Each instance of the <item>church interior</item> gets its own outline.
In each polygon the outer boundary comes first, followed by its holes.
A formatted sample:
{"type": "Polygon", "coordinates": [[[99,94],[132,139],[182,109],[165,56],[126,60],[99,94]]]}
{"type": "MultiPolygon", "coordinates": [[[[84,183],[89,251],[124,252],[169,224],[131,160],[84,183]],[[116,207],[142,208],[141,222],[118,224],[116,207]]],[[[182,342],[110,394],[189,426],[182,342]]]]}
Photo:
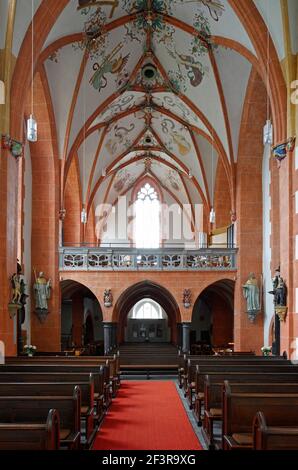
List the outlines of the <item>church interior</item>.
{"type": "Polygon", "coordinates": [[[298,148],[295,141],[298,130],[298,0],[0,0],[0,450],[142,450],[187,451],[214,450],[298,450],[298,148]]]}

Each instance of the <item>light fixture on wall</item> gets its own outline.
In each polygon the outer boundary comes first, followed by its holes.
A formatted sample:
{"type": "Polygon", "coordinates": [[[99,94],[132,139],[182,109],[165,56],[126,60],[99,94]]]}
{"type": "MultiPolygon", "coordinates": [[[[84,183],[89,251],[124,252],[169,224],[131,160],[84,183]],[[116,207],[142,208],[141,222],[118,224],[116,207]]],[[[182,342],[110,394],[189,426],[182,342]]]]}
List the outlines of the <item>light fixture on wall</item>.
{"type": "Polygon", "coordinates": [[[29,118],[27,121],[27,140],[30,142],[36,142],[37,140],[37,123],[34,117],[33,108],[34,110],[34,88],[33,84],[34,78],[34,0],[32,0],[32,9],[31,38],[31,43],[32,41],[31,48],[31,59],[32,63],[31,70],[31,113],[29,118]]]}
{"type": "Polygon", "coordinates": [[[211,207],[210,214],[209,218],[210,224],[215,224],[216,218],[215,212],[213,207],[211,207]]]}
{"type": "Polygon", "coordinates": [[[37,123],[35,119],[32,114],[31,114],[28,120],[27,121],[27,140],[31,142],[36,142],[37,140],[37,123]]]}
{"type": "Polygon", "coordinates": [[[87,213],[85,208],[84,206],[81,212],[81,222],[82,224],[86,224],[87,222],[87,213]]]}
{"type": "Polygon", "coordinates": [[[5,85],[3,81],[1,79],[0,82],[0,105],[4,105],[5,103],[5,85]]]}
{"type": "Polygon", "coordinates": [[[270,119],[268,119],[267,118],[266,123],[263,129],[263,144],[266,145],[268,144],[271,145],[273,144],[273,129],[272,124],[270,119]]]}

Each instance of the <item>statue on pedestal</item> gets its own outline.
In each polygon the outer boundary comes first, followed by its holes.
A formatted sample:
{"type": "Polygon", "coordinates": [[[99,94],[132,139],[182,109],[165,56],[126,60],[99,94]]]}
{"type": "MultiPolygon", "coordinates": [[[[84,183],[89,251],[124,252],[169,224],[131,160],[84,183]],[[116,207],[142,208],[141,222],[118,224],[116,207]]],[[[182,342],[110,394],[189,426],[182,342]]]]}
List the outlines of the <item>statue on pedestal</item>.
{"type": "Polygon", "coordinates": [[[50,299],[51,289],[51,279],[47,280],[44,276],[44,272],[40,272],[37,278],[36,273],[34,270],[35,276],[35,282],[33,288],[35,296],[35,311],[39,318],[41,322],[45,320],[46,317],[49,312],[48,309],[48,299],[50,299]]]}
{"type": "Polygon", "coordinates": [[[261,309],[260,302],[260,293],[258,285],[257,280],[254,273],[250,273],[247,281],[243,286],[243,295],[246,300],[247,304],[247,308],[246,310],[248,314],[249,320],[253,323],[255,319],[258,312],[259,313],[261,309]]]}
{"type": "Polygon", "coordinates": [[[12,296],[11,301],[8,305],[10,316],[12,319],[19,311],[20,315],[20,320],[23,324],[25,317],[25,308],[26,300],[28,296],[26,293],[26,285],[23,278],[22,273],[22,269],[21,265],[17,259],[17,272],[12,275],[10,279],[12,290],[12,296]]]}
{"type": "Polygon", "coordinates": [[[280,321],[285,321],[287,310],[287,290],[286,285],[284,279],[280,275],[280,270],[278,267],[272,280],[273,290],[268,293],[274,294],[274,300],[275,312],[278,316],[280,321]]]}

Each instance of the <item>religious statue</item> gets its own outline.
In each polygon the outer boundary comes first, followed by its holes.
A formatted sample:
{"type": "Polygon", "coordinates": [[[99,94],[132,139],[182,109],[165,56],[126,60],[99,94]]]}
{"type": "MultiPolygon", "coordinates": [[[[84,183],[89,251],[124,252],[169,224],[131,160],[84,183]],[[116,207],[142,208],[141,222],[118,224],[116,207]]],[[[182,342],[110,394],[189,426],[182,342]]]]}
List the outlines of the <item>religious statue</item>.
{"type": "Polygon", "coordinates": [[[11,278],[12,292],[12,298],[11,303],[16,304],[20,304],[21,306],[21,299],[22,295],[21,288],[21,281],[20,276],[18,273],[14,273],[11,278]]]}
{"type": "Polygon", "coordinates": [[[113,298],[112,294],[111,289],[105,289],[104,294],[104,306],[108,308],[112,306],[113,302],[113,298]]]}
{"type": "Polygon", "coordinates": [[[280,275],[280,268],[275,269],[275,274],[272,280],[273,291],[268,292],[274,295],[274,299],[275,313],[279,316],[280,321],[284,321],[286,316],[287,310],[287,291],[286,286],[284,280],[280,275]]]}
{"type": "Polygon", "coordinates": [[[25,291],[26,291],[26,286],[23,278],[22,277],[22,269],[21,265],[17,259],[17,272],[12,275],[10,279],[12,290],[12,297],[10,302],[8,305],[8,310],[12,319],[19,311],[20,315],[19,319],[22,324],[25,318],[25,308],[26,300],[28,296],[25,291]]]}
{"type": "Polygon", "coordinates": [[[283,279],[280,275],[280,270],[278,267],[275,271],[275,274],[273,278],[272,277],[272,282],[273,290],[268,293],[270,293],[274,295],[274,305],[277,306],[286,306],[286,287],[285,283],[283,279]]]}
{"type": "Polygon", "coordinates": [[[247,311],[250,322],[254,322],[255,318],[257,314],[261,310],[260,301],[260,293],[258,285],[257,280],[254,273],[250,273],[247,281],[243,286],[243,295],[246,300],[247,304],[247,311]]]}
{"type": "Polygon", "coordinates": [[[44,321],[45,317],[49,313],[48,308],[48,299],[50,299],[51,287],[51,279],[47,280],[46,279],[43,272],[39,273],[38,278],[34,270],[35,278],[35,282],[33,287],[35,296],[35,303],[36,301],[35,311],[41,321],[44,321]]]}
{"type": "Polygon", "coordinates": [[[185,308],[189,308],[191,305],[191,290],[189,289],[184,289],[183,294],[183,304],[185,308]]]}

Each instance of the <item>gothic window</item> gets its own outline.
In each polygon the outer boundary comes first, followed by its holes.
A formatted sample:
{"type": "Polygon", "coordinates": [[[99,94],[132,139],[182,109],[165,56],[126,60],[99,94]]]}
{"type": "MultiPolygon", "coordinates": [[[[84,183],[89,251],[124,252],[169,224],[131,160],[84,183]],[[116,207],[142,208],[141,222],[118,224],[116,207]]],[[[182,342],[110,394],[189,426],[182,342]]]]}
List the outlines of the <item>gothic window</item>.
{"type": "Polygon", "coordinates": [[[158,248],[160,244],[160,203],[156,189],[147,182],[138,192],[136,201],[135,222],[135,242],[137,248],[158,248]]]}

